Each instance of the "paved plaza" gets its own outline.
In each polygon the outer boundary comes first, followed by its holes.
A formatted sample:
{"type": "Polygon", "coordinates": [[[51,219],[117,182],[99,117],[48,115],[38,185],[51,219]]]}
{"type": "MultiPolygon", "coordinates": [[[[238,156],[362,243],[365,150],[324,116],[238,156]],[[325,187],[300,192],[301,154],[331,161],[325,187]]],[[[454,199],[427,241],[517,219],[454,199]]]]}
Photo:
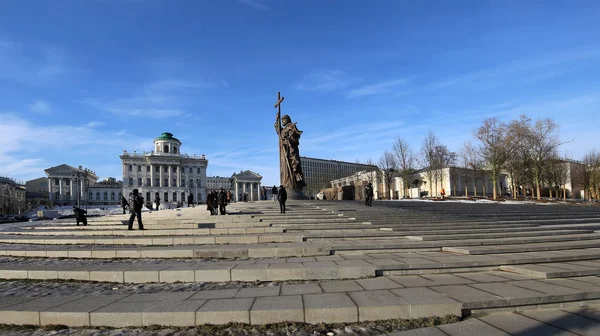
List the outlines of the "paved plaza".
{"type": "Polygon", "coordinates": [[[465,335],[471,334],[502,335],[555,335],[544,331],[560,330],[560,335],[600,335],[600,315],[594,308],[600,301],[600,208],[594,206],[404,201],[376,202],[372,208],[350,201],[291,201],[284,216],[274,201],[230,204],[226,216],[212,216],[202,207],[144,213],[145,231],[128,231],[123,223],[127,215],[89,217],[89,226],[75,226],[74,220],[60,220],[4,225],[0,227],[0,279],[37,279],[19,291],[0,284],[0,324],[13,324],[122,327],[159,325],[186,326],[240,322],[255,325],[288,321],[312,323],[343,323],[453,315],[465,318],[462,322],[426,329],[394,333],[390,335],[465,335]],[[529,328],[539,333],[522,333],[529,328]]]}

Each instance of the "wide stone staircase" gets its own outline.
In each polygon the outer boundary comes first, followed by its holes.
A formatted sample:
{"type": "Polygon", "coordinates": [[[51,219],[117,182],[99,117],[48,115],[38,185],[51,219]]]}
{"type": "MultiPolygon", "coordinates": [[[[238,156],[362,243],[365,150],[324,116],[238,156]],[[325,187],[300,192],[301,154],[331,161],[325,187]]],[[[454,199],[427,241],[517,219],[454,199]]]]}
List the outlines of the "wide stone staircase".
{"type": "Polygon", "coordinates": [[[204,207],[188,208],[143,213],[145,231],[128,231],[124,222],[128,215],[89,217],[88,226],[75,226],[74,220],[45,221],[0,226],[0,278],[42,280],[41,284],[62,281],[79,281],[83,290],[73,293],[45,290],[40,292],[0,294],[0,323],[13,324],[88,326],[144,326],[153,324],[183,326],[237,322],[264,324],[286,321],[335,323],[452,315],[464,316],[493,311],[523,311],[550,306],[568,308],[598,304],[600,294],[600,208],[592,206],[410,201],[375,202],[373,207],[350,201],[289,201],[287,214],[280,214],[276,202],[231,203],[225,216],[210,216],[204,207]],[[86,285],[95,282],[122,284],[157,284],[158,289],[148,293],[98,293],[84,290],[86,285]],[[210,289],[198,288],[193,284],[211,284],[210,289]]]}

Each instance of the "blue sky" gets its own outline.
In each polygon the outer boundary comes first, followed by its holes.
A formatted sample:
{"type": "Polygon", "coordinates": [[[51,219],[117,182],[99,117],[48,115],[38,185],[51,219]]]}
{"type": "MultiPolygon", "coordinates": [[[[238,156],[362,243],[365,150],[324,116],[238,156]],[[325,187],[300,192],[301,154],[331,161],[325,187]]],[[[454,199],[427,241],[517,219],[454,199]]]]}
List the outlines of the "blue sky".
{"type": "Polygon", "coordinates": [[[210,175],[228,176],[245,168],[261,174],[265,185],[279,184],[277,141],[273,126],[277,90],[286,98],[281,108],[303,131],[300,150],[303,156],[354,161],[377,160],[398,135],[407,138],[416,150],[430,129],[452,150],[458,150],[484,118],[495,116],[506,121],[525,114],[533,118],[552,117],[560,126],[560,138],[571,141],[561,151],[578,160],[591,148],[600,149],[598,135],[600,96],[600,1],[477,1],[237,0],[63,0],[59,1],[3,0],[0,9],[0,174],[25,180],[42,176],[45,168],[64,163],[89,167],[102,177],[122,177],[119,156],[123,150],[151,151],[153,138],[168,130],[183,142],[183,153],[207,154],[210,175]]]}

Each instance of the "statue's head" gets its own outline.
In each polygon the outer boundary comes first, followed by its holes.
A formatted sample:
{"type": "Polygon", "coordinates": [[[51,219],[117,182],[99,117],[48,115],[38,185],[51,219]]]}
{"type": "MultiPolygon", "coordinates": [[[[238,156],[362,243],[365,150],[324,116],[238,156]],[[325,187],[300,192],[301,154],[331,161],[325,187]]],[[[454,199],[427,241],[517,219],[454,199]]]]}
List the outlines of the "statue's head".
{"type": "Polygon", "coordinates": [[[291,118],[287,114],[282,117],[282,122],[283,126],[287,125],[287,124],[291,123],[291,118]]]}

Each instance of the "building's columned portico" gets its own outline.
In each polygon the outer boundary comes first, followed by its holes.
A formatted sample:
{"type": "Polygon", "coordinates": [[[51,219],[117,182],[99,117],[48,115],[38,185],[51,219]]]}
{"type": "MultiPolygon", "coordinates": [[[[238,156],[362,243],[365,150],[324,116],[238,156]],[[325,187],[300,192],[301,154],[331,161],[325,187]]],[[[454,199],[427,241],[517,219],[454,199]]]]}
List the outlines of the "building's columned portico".
{"type": "Polygon", "coordinates": [[[92,171],[81,167],[77,168],[64,164],[46,169],[45,172],[48,177],[48,189],[49,199],[51,204],[77,204],[77,200],[84,201],[88,200],[88,196],[86,191],[88,187],[94,185],[98,179],[97,175],[92,171]]]}
{"type": "Polygon", "coordinates": [[[243,201],[243,195],[248,193],[248,201],[255,201],[260,200],[260,192],[262,176],[249,170],[238,173],[234,173],[231,178],[234,189],[234,195],[235,201],[243,201]]]}

